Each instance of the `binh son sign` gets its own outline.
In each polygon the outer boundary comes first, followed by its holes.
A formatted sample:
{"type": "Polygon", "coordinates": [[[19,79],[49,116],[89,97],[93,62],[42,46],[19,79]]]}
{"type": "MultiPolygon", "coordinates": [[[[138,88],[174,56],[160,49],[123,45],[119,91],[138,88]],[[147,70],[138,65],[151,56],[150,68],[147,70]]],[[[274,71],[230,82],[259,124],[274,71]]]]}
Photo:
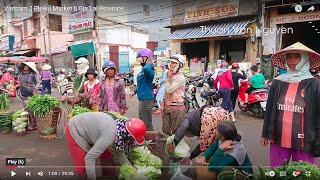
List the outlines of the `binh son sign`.
{"type": "Polygon", "coordinates": [[[73,33],[83,31],[89,30],[94,28],[94,12],[91,7],[93,6],[93,0],[69,0],[69,3],[71,7],[76,7],[78,8],[74,8],[73,11],[70,11],[69,18],[70,23],[69,24],[69,33],[73,33]]]}
{"type": "Polygon", "coordinates": [[[236,16],[238,15],[239,4],[239,0],[228,0],[230,1],[225,1],[217,3],[206,5],[201,5],[195,6],[185,10],[184,24],[185,23],[189,23],[199,21],[204,21],[208,20],[217,19],[225,17],[236,16]]]}

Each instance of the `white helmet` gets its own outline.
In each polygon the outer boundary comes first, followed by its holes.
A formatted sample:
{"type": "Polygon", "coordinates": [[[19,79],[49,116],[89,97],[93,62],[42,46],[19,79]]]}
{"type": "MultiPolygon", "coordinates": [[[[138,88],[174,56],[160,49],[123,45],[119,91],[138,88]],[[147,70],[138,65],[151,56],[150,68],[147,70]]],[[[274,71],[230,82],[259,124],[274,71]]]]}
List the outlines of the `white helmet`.
{"type": "Polygon", "coordinates": [[[176,73],[182,68],[183,68],[184,65],[186,60],[185,56],[184,56],[180,54],[176,54],[172,56],[169,58],[169,61],[172,61],[177,63],[180,65],[176,66],[176,68],[174,69],[174,73],[176,73]]]}

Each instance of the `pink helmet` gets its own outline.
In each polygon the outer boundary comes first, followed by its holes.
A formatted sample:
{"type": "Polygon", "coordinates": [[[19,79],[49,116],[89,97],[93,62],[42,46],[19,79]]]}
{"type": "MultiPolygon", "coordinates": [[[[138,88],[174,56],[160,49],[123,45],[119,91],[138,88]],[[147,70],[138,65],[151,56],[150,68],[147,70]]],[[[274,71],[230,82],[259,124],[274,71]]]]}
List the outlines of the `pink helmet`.
{"type": "Polygon", "coordinates": [[[127,130],[133,137],[138,145],[142,145],[144,143],[145,139],[144,137],[146,133],[146,126],[144,122],[140,119],[136,118],[129,118],[126,123],[125,125],[127,130]]]}

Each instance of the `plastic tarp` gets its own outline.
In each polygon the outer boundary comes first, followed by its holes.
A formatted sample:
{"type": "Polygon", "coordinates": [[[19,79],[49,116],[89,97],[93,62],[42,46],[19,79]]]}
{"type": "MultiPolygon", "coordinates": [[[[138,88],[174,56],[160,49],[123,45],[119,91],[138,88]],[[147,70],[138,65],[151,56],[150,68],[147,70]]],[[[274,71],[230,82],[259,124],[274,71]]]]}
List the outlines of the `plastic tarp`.
{"type": "Polygon", "coordinates": [[[78,57],[83,56],[90,54],[94,54],[95,53],[94,46],[93,42],[86,42],[88,43],[83,43],[70,46],[72,52],[72,56],[74,57],[78,57]]]}

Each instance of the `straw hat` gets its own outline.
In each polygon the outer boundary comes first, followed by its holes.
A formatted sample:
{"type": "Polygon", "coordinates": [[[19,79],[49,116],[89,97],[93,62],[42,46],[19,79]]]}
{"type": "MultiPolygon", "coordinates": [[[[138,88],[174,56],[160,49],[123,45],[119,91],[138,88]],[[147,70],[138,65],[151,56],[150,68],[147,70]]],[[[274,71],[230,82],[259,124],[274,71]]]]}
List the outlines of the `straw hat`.
{"type": "Polygon", "coordinates": [[[39,74],[39,72],[36,67],[36,64],[33,62],[21,62],[31,68],[35,73],[39,74]]]}
{"type": "Polygon", "coordinates": [[[311,69],[315,69],[319,67],[320,67],[320,54],[307,47],[301,43],[299,42],[298,42],[294,44],[277,52],[271,56],[271,61],[272,65],[278,68],[285,69],[286,69],[286,53],[292,53],[307,52],[309,56],[310,68],[311,69]]]}
{"type": "Polygon", "coordinates": [[[44,70],[50,70],[51,68],[51,66],[47,64],[46,64],[41,68],[44,70]]]}

